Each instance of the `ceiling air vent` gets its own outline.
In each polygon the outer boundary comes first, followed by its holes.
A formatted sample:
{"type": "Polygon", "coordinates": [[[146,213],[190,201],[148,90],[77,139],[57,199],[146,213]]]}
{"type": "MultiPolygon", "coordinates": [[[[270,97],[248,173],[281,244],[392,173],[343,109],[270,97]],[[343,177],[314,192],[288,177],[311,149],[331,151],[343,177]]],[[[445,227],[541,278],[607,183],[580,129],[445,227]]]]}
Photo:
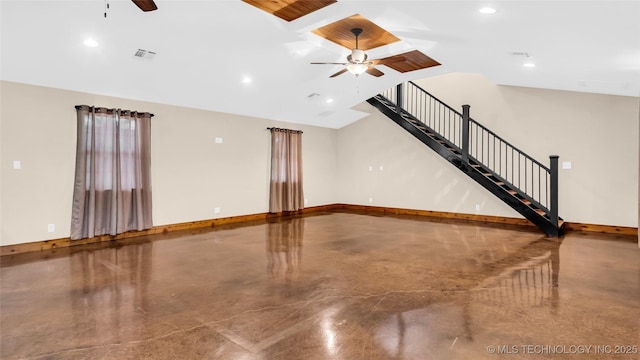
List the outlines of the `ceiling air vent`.
{"type": "Polygon", "coordinates": [[[510,54],[513,56],[518,56],[527,58],[531,58],[533,57],[531,53],[527,52],[511,52],[510,54]]]}
{"type": "Polygon", "coordinates": [[[140,58],[148,59],[152,59],[154,58],[156,54],[155,52],[142,49],[138,49],[135,53],[134,56],[140,58]]]}

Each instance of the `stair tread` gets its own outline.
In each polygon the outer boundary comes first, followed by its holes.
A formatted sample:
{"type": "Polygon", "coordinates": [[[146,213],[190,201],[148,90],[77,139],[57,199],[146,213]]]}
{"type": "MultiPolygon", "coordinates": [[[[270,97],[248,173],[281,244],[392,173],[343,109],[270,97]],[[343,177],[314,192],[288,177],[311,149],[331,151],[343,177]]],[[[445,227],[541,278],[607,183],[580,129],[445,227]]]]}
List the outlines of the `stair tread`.
{"type": "Polygon", "coordinates": [[[514,190],[508,190],[506,191],[512,195],[515,195],[517,192],[514,190]]]}
{"type": "Polygon", "coordinates": [[[525,199],[521,199],[521,203],[522,202],[527,205],[530,205],[531,203],[530,201],[525,199]]]}
{"type": "Polygon", "coordinates": [[[504,182],[499,181],[497,182],[496,183],[496,184],[501,186],[504,185],[504,182]]]}
{"type": "Polygon", "coordinates": [[[534,211],[540,215],[544,216],[545,214],[546,216],[546,212],[544,210],[538,209],[534,209],[534,211]]]}

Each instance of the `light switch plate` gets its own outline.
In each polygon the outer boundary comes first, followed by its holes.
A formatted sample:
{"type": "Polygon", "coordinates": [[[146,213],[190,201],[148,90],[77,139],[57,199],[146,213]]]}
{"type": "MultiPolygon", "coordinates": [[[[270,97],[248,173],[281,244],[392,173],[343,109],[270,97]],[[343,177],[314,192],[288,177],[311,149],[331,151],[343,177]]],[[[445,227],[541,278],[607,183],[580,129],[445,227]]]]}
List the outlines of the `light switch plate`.
{"type": "Polygon", "coordinates": [[[13,163],[13,169],[17,169],[15,170],[21,169],[21,161],[17,160],[14,160],[13,163]]]}
{"type": "Polygon", "coordinates": [[[222,144],[223,142],[223,138],[221,137],[215,137],[215,143],[218,144],[222,144]]]}
{"type": "Polygon", "coordinates": [[[562,164],[562,169],[571,169],[572,167],[572,163],[569,161],[563,161],[562,164]]]}

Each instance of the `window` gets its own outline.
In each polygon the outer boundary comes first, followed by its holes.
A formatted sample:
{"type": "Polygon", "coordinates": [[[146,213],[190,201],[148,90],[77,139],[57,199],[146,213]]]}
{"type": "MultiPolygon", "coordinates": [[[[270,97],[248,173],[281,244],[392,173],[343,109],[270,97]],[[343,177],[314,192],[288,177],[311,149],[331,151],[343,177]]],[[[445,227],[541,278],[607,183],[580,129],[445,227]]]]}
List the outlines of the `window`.
{"type": "Polygon", "coordinates": [[[147,229],[152,226],[151,211],[150,148],[150,120],[153,114],[91,107],[84,105],[77,107],[77,134],[76,171],[72,214],[71,239],[77,239],[106,234],[115,235],[126,231],[147,229]]]}
{"type": "Polygon", "coordinates": [[[275,128],[271,128],[271,171],[269,212],[274,213],[285,211],[296,211],[302,209],[304,202],[302,180],[302,159],[301,148],[302,132],[293,130],[275,128]]]}

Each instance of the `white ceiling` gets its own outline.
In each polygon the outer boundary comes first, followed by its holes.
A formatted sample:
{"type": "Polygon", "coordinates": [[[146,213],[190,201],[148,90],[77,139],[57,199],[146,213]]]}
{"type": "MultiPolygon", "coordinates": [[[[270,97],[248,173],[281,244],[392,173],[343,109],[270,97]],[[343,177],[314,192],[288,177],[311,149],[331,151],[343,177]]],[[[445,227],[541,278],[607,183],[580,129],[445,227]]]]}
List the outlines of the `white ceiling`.
{"type": "Polygon", "coordinates": [[[350,109],[368,98],[400,82],[453,72],[480,73],[499,84],[633,96],[640,96],[640,1],[371,1],[342,0],[289,23],[239,0],[204,0],[198,1],[156,0],[159,10],[143,14],[130,0],[109,0],[108,17],[104,18],[105,0],[63,1],[58,0],[28,1],[1,0],[1,78],[5,80],[291,122],[334,128],[340,128],[366,115],[350,109]],[[386,74],[379,79],[365,74],[357,78],[349,73],[330,79],[330,75],[341,69],[336,65],[309,65],[314,61],[343,61],[350,51],[313,34],[311,30],[358,13],[400,38],[400,42],[368,51],[369,58],[378,58],[418,49],[444,65],[402,74],[384,66],[377,67],[386,74]],[[524,58],[511,52],[529,52],[536,68],[523,68],[524,58]],[[138,48],[158,53],[152,60],[133,56],[138,48]],[[498,10],[494,15],[483,15],[476,10],[489,4],[498,10]],[[85,47],[83,40],[92,36],[100,45],[95,48],[85,47]],[[245,75],[253,79],[250,84],[241,83],[245,75]]]}

